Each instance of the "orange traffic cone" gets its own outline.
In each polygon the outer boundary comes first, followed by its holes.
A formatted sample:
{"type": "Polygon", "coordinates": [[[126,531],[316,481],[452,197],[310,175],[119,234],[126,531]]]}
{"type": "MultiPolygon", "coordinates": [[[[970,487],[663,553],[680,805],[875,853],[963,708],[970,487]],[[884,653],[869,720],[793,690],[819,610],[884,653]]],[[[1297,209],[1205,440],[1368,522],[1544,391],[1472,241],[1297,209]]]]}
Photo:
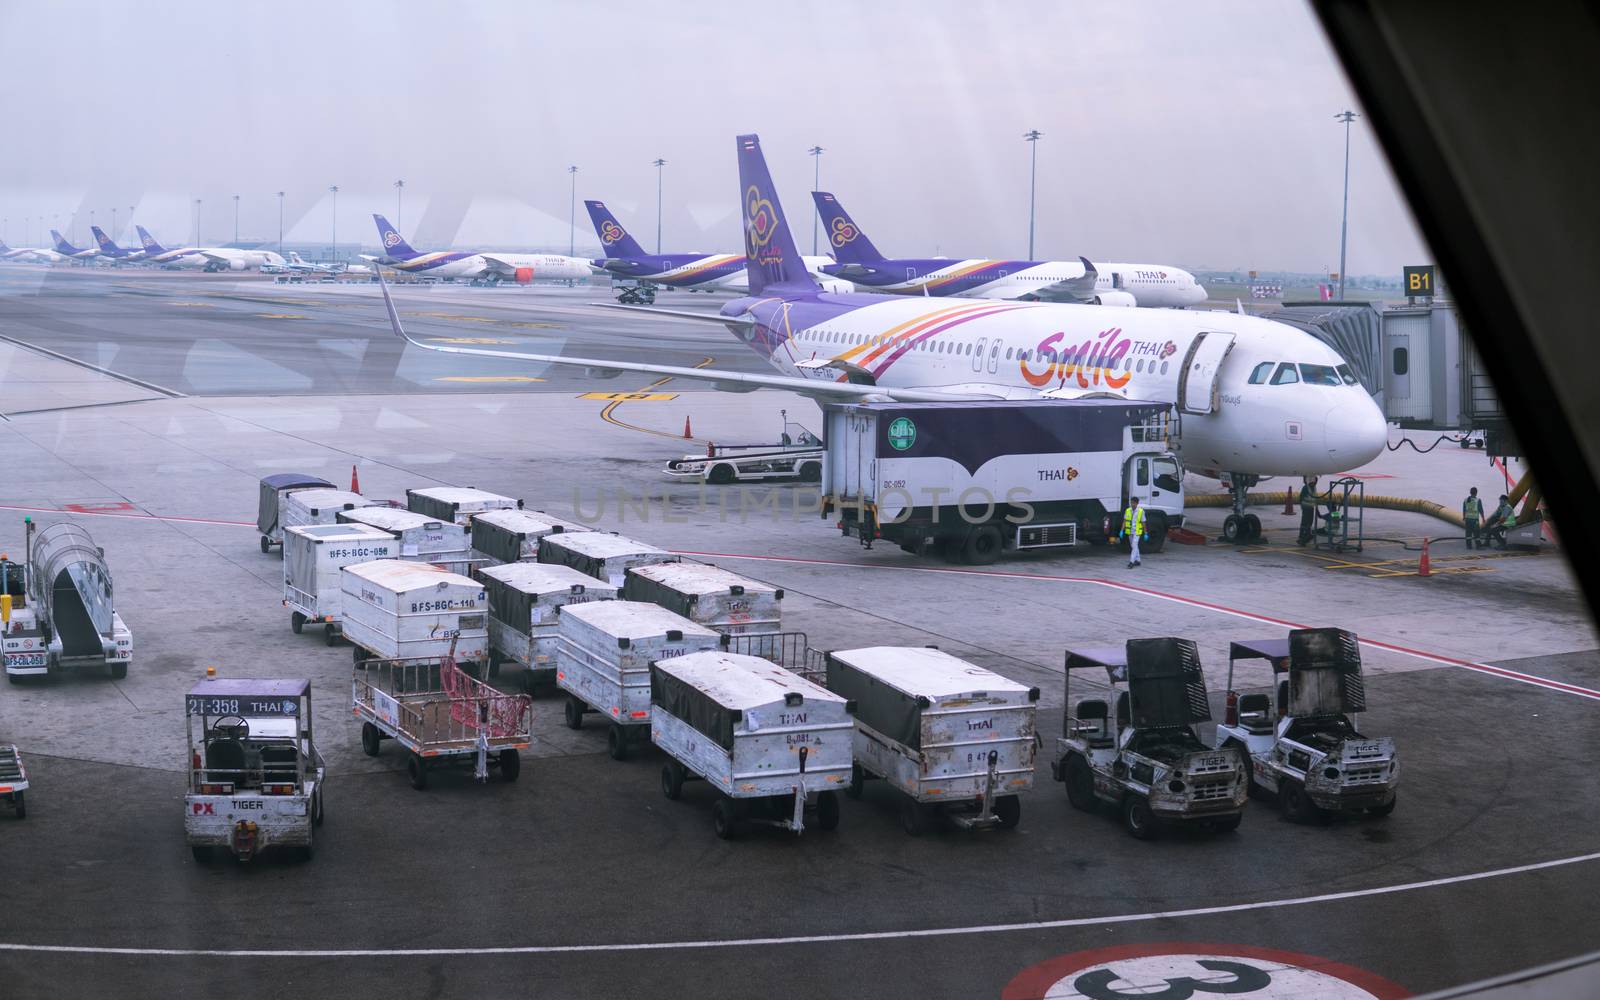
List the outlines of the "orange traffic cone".
{"type": "Polygon", "coordinates": [[[1295,494],[1293,488],[1286,489],[1285,505],[1282,513],[1286,515],[1290,515],[1294,513],[1294,502],[1295,494]]]}
{"type": "Polygon", "coordinates": [[[1424,537],[1422,549],[1419,561],[1418,574],[1421,578],[1430,576],[1429,539],[1424,537]]]}
{"type": "Polygon", "coordinates": [[[692,433],[690,417],[686,415],[683,436],[684,439],[692,439],[692,433]]]}
{"type": "Polygon", "coordinates": [[[352,464],[352,474],[350,491],[354,493],[360,493],[360,488],[356,465],[352,464]]]}

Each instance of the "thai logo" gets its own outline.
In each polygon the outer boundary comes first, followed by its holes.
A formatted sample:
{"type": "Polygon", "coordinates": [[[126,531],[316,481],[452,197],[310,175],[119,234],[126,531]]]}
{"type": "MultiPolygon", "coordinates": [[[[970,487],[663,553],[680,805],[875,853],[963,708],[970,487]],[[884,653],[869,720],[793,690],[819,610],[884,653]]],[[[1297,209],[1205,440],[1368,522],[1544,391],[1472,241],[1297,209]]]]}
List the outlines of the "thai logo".
{"type": "Polygon", "coordinates": [[[391,248],[397,245],[401,242],[401,238],[397,232],[389,230],[385,232],[383,243],[386,248],[391,248]]]}
{"type": "Polygon", "coordinates": [[[889,424],[887,431],[887,438],[890,446],[899,451],[904,451],[912,447],[916,439],[916,427],[911,419],[904,417],[898,417],[889,424]]]}
{"type": "Polygon", "coordinates": [[[1078,477],[1079,472],[1075,467],[1071,467],[1069,466],[1067,470],[1067,480],[1070,481],[1078,477]]]}
{"type": "Polygon", "coordinates": [[[1080,388],[1103,385],[1111,389],[1122,389],[1132,378],[1131,372],[1117,370],[1132,347],[1132,342],[1121,335],[1121,328],[1110,328],[1077,345],[1061,346],[1065,336],[1062,332],[1053,333],[1040,342],[1031,359],[1025,355],[1020,364],[1021,377],[1033,387],[1042,388],[1054,381],[1064,388],[1071,379],[1080,388]],[[1037,372],[1029,368],[1029,360],[1044,364],[1043,370],[1037,372]]]}
{"type": "Polygon", "coordinates": [[[154,239],[150,235],[146,234],[142,236],[142,243],[148,247],[153,247],[155,243],[154,239]]]}
{"type": "Polygon", "coordinates": [[[606,220],[601,227],[601,234],[602,242],[606,245],[610,245],[624,238],[626,234],[621,227],[612,220],[606,220]]]}
{"type": "Polygon", "coordinates": [[[758,188],[753,185],[747,190],[745,198],[747,257],[758,262],[782,262],[781,250],[769,246],[777,227],[777,212],[771,201],[762,196],[758,188]]]}
{"type": "Polygon", "coordinates": [[[1177,345],[1173,342],[1169,340],[1163,345],[1159,356],[1161,360],[1165,360],[1177,352],[1177,345]]]}
{"type": "Polygon", "coordinates": [[[830,238],[834,246],[839,247],[854,240],[859,234],[857,229],[849,220],[842,218],[836,218],[832,221],[830,238]]]}

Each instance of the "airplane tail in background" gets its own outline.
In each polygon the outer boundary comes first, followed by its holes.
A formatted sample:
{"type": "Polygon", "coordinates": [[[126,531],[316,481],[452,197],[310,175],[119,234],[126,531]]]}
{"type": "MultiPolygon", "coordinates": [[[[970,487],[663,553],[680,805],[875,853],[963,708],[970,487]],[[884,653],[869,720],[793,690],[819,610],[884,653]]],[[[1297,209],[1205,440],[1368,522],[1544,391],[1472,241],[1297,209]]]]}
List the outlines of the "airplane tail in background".
{"type": "Polygon", "coordinates": [[[91,231],[98,245],[102,250],[119,253],[120,249],[115,243],[99,226],[91,226],[91,231]]]}
{"type": "Polygon", "coordinates": [[[404,239],[385,217],[375,213],[373,217],[378,229],[381,244],[386,254],[393,258],[400,260],[408,260],[419,255],[404,239]]]}
{"type": "Polygon", "coordinates": [[[81,252],[79,249],[74,247],[66,241],[62,235],[56,229],[51,229],[50,233],[54,243],[54,249],[59,253],[66,255],[74,255],[81,252]]]}
{"type": "Polygon", "coordinates": [[[741,199],[749,294],[758,296],[777,285],[788,292],[820,291],[820,287],[807,269],[795,243],[765,161],[757,134],[737,136],[741,199]]]}
{"type": "Polygon", "coordinates": [[[853,221],[833,194],[825,192],[813,192],[814,200],[835,258],[840,264],[870,264],[884,261],[883,256],[853,221]]]}
{"type": "Polygon", "coordinates": [[[136,225],[136,230],[140,238],[142,245],[147,252],[153,254],[160,254],[166,252],[166,248],[159,244],[149,232],[141,225],[136,225]]]}
{"type": "Polygon", "coordinates": [[[603,251],[607,258],[643,257],[647,254],[619,223],[601,201],[586,200],[585,205],[602,245],[603,251]]]}

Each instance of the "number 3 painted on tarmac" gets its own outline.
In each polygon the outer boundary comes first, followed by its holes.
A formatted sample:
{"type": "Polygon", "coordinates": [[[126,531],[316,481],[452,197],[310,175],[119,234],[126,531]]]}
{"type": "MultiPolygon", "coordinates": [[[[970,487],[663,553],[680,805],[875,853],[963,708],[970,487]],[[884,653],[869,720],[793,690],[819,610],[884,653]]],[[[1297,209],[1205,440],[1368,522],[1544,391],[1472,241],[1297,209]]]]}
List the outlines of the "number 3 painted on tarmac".
{"type": "Polygon", "coordinates": [[[1089,1000],[1123,1000],[1128,997],[1143,1000],[1188,1000],[1197,992],[1216,994],[1240,994],[1259,991],[1271,984],[1271,975],[1265,971],[1245,964],[1218,960],[1198,960],[1197,964],[1212,971],[1231,973],[1234,977],[1233,981],[1218,983],[1200,981],[1189,977],[1166,980],[1168,988],[1160,992],[1124,992],[1110,988],[1110,984],[1120,977],[1110,969],[1098,969],[1079,976],[1073,981],[1073,988],[1089,1000]]]}

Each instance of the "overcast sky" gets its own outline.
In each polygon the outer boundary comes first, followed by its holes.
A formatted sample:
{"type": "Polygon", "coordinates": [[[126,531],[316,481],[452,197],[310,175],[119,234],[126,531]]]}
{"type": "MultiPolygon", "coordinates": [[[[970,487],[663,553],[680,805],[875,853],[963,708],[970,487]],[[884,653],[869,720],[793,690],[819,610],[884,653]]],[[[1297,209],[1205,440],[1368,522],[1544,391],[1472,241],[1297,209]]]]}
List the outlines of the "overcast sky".
{"type": "MultiPolygon", "coordinates": [[[[1036,256],[1310,271],[1338,264],[1343,131],[1334,113],[1358,104],[1310,12],[1294,2],[1069,3],[811,2],[682,5],[670,2],[321,4],[0,2],[1,211],[8,243],[39,242],[58,216],[86,241],[89,219],[128,231],[129,209],[166,244],[194,241],[194,199],[199,198],[202,242],[231,241],[237,193],[242,237],[276,241],[282,189],[289,241],[328,241],[337,204],[338,241],[377,244],[370,213],[396,215],[415,246],[567,246],[572,165],[579,166],[576,197],[606,200],[647,248],[655,248],[656,157],[665,158],[664,250],[727,250],[739,247],[734,135],[758,131],[803,250],[811,249],[811,145],[823,145],[821,188],[833,191],[886,254],[1021,257],[1027,252],[1029,129],[1040,129],[1036,256]],[[397,213],[394,180],[405,179],[403,210],[397,213]]],[[[1429,259],[1368,127],[1352,129],[1350,272],[1388,274],[1429,259]]],[[[577,246],[598,245],[579,204],[577,246]]]]}

